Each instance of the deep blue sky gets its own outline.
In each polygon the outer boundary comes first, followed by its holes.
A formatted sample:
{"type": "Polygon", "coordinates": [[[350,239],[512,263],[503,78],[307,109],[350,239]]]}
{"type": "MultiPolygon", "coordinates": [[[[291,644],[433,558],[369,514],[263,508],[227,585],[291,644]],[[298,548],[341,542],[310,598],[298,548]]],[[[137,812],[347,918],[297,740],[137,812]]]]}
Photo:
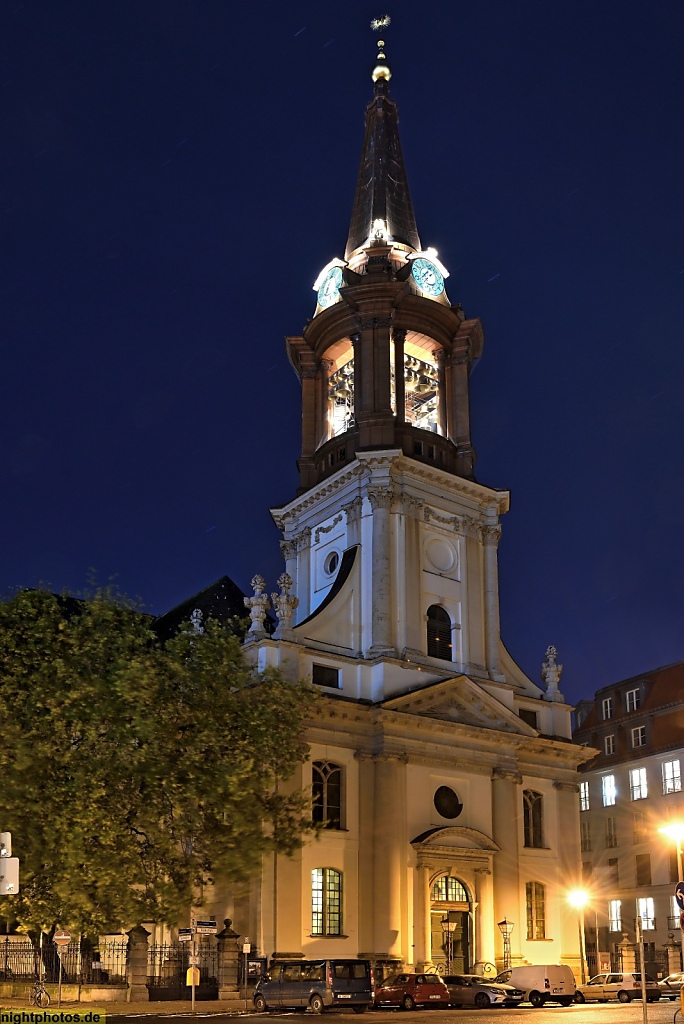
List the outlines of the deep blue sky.
{"type": "MultiPolygon", "coordinates": [[[[0,409],[0,591],[47,581],[56,589],[83,587],[90,567],[161,613],[226,573],[245,589],[257,570],[273,584],[282,566],[268,509],[294,497],[299,439],[299,385],[286,360],[283,336],[298,333],[314,308],[313,282],[321,266],[344,251],[375,50],[368,22],[387,7],[359,0],[342,5],[307,2],[231,4],[226,0],[10,0],[0,5],[0,223],[3,253],[0,409]]],[[[485,353],[471,381],[478,480],[513,492],[500,549],[502,629],[511,652],[535,680],[547,644],[559,647],[565,694],[576,700],[607,683],[684,657],[684,473],[684,258],[683,5],[672,0],[468,0],[420,5],[403,1],[387,6],[394,22],[385,35],[411,188],[423,245],[434,245],[450,272],[448,295],[485,323],[485,353]]]]}

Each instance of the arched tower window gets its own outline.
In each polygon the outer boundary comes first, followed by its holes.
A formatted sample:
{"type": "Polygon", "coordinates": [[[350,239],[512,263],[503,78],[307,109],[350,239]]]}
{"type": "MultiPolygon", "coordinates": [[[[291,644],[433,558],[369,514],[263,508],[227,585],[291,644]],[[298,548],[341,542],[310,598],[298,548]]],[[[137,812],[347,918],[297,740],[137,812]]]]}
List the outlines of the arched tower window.
{"type": "Polygon", "coordinates": [[[524,847],[543,848],[543,797],[541,793],[529,790],[524,790],[523,795],[524,829],[524,847]]]}
{"type": "Polygon", "coordinates": [[[445,609],[438,605],[431,605],[427,611],[427,652],[428,656],[452,662],[453,657],[451,618],[445,609]]]}
{"type": "Polygon", "coordinates": [[[431,890],[431,902],[469,903],[469,897],[467,891],[461,882],[453,876],[445,875],[435,880],[431,890]]]}
{"type": "Polygon", "coordinates": [[[342,791],[342,769],[339,765],[325,761],[314,761],[312,765],[312,815],[313,821],[323,824],[325,828],[336,829],[341,829],[342,791]]]}

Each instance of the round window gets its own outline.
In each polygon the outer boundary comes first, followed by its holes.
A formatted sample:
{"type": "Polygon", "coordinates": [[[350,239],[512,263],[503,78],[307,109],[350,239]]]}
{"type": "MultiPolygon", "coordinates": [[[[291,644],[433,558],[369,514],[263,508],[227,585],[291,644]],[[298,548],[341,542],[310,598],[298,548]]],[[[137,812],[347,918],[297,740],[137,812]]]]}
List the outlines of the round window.
{"type": "Polygon", "coordinates": [[[323,568],[326,575],[331,576],[336,572],[339,564],[339,555],[337,551],[332,551],[326,556],[323,568]]]}
{"type": "Polygon", "coordinates": [[[446,786],[440,786],[436,791],[434,797],[434,805],[438,813],[444,818],[453,819],[459,816],[462,811],[463,806],[454,790],[446,786]]]}

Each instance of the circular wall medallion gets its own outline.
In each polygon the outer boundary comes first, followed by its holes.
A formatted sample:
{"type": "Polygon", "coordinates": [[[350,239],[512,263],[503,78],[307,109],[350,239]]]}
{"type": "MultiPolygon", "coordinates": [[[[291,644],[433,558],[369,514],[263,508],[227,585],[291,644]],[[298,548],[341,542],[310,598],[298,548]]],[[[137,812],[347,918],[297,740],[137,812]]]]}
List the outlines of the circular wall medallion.
{"type": "Polygon", "coordinates": [[[446,786],[440,786],[436,791],[434,797],[434,806],[442,818],[453,819],[459,816],[462,811],[463,806],[454,790],[446,786]]]}
{"type": "Polygon", "coordinates": [[[332,576],[337,570],[339,563],[339,554],[335,551],[331,551],[326,557],[323,566],[324,571],[328,576],[332,576]]]}
{"type": "Polygon", "coordinates": [[[440,572],[448,572],[454,567],[456,560],[456,553],[453,547],[447,540],[436,538],[431,538],[426,545],[426,555],[431,564],[440,572]]]}

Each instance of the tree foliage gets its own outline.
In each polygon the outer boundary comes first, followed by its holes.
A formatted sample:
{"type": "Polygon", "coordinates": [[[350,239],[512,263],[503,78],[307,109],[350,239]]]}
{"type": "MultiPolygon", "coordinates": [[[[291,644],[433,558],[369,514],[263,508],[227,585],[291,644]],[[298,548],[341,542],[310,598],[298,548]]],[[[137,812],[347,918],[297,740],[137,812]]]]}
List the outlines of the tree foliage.
{"type": "Polygon", "coordinates": [[[202,635],[187,628],[162,645],[154,633],[151,619],[107,590],[81,602],[40,591],[25,591],[0,606],[0,827],[13,833],[14,854],[21,859],[21,894],[0,900],[0,913],[28,927],[49,930],[57,923],[93,934],[152,920],[175,922],[196,898],[204,881],[247,880],[269,848],[292,853],[308,827],[302,795],[279,787],[307,755],[301,737],[302,721],[314,698],[306,685],[285,683],[275,671],[259,675],[244,661],[238,639],[211,620],[202,635]]]}

